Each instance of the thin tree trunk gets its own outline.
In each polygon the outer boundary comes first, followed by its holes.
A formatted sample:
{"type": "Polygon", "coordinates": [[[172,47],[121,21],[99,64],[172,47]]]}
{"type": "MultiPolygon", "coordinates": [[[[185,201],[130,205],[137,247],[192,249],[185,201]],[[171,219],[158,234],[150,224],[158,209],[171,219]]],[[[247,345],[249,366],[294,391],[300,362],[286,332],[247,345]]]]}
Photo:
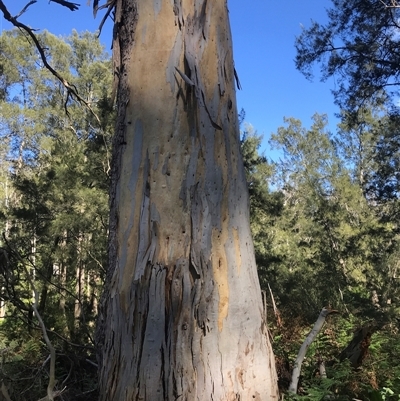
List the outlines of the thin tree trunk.
{"type": "Polygon", "coordinates": [[[56,274],[60,288],[60,293],[59,306],[63,322],[65,323],[63,333],[66,337],[73,338],[73,324],[71,324],[71,319],[68,315],[66,308],[67,292],[68,275],[67,268],[67,241],[68,235],[67,231],[64,231],[62,239],[59,244],[60,252],[59,257],[59,261],[52,266],[56,274]]]}
{"type": "Polygon", "coordinates": [[[293,393],[297,393],[298,382],[300,377],[302,363],[305,357],[308,348],[314,340],[322,328],[328,315],[334,313],[339,313],[335,310],[330,309],[324,307],[321,311],[319,316],[312,329],[303,343],[300,349],[294,365],[291,382],[289,388],[289,392],[293,393]]]}
{"type": "Polygon", "coordinates": [[[77,240],[77,261],[75,275],[76,282],[75,283],[75,293],[74,316],[74,335],[79,337],[81,328],[83,315],[83,311],[82,306],[84,301],[85,295],[85,263],[83,253],[83,248],[82,243],[84,239],[83,234],[79,233],[77,240]]]}
{"type": "Polygon", "coordinates": [[[368,350],[370,345],[372,336],[378,328],[377,326],[373,325],[367,325],[357,330],[354,334],[352,339],[345,349],[341,353],[338,360],[342,361],[349,358],[351,364],[353,368],[357,368],[362,365],[362,363],[368,354],[368,350]]]}
{"type": "Polygon", "coordinates": [[[158,0],[152,1],[118,0],[115,18],[117,29],[113,46],[115,62],[119,78],[117,131],[114,142],[109,251],[110,263],[101,308],[97,336],[100,354],[100,392],[102,401],[237,400],[278,400],[278,394],[274,358],[267,334],[249,224],[248,197],[240,150],[231,37],[226,2],[222,0],[158,0]]]}
{"type": "Polygon", "coordinates": [[[59,273],[60,295],[59,306],[62,318],[65,324],[64,325],[63,335],[72,338],[73,336],[73,325],[69,324],[70,320],[67,314],[66,307],[66,299],[67,293],[65,289],[67,285],[67,268],[65,262],[61,261],[59,265],[59,273]]]}

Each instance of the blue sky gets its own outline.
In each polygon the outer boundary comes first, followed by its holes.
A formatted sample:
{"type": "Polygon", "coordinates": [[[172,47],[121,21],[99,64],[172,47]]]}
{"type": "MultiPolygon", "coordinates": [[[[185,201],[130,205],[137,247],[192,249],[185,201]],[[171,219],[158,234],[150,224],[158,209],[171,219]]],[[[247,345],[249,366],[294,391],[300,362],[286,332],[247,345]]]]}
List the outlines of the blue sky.
{"type": "MultiPolygon", "coordinates": [[[[339,111],[334,104],[331,92],[334,82],[320,83],[317,76],[313,82],[308,81],[295,68],[294,61],[295,55],[294,40],[301,31],[301,25],[308,27],[312,19],[321,22],[327,21],[325,9],[331,5],[330,0],[248,0],[229,0],[228,4],[233,35],[235,63],[243,89],[237,92],[239,109],[244,108],[246,112],[246,122],[251,123],[258,132],[264,135],[263,147],[267,156],[271,154],[267,141],[271,132],[275,132],[279,126],[283,125],[283,116],[299,118],[307,128],[311,123],[311,117],[315,112],[328,114],[330,123],[329,128],[334,132],[337,121],[333,115],[339,111]]],[[[87,0],[71,0],[82,5],[78,11],[72,12],[65,8],[45,0],[40,0],[31,6],[19,20],[37,29],[46,29],[55,34],[69,34],[74,27],[78,32],[85,30],[95,31],[100,23],[102,12],[94,21],[91,7],[87,6],[87,0]]],[[[27,4],[28,0],[4,0],[10,11],[14,16],[27,4]]],[[[109,47],[111,32],[111,23],[105,26],[100,39],[109,47]]],[[[0,23],[1,29],[11,29],[10,25],[3,18],[0,23]]]]}

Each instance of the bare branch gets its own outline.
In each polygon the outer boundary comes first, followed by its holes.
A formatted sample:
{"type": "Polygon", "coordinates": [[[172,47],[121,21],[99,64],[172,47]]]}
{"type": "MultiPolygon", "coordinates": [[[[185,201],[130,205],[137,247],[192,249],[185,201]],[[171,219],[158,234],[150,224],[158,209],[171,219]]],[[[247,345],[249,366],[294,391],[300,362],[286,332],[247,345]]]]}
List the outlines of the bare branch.
{"type": "Polygon", "coordinates": [[[278,327],[282,327],[282,321],[280,315],[280,313],[276,305],[272,291],[270,286],[268,282],[268,286],[272,302],[274,313],[277,320],[277,323],[278,327]]]}
{"type": "Polygon", "coordinates": [[[98,5],[99,1],[100,0],[94,0],[93,9],[94,18],[96,18],[97,12],[102,9],[107,8],[111,6],[114,6],[116,2],[116,0],[107,0],[107,2],[103,5],[99,7],[98,5]]]}
{"type": "Polygon", "coordinates": [[[14,17],[16,19],[20,17],[28,8],[29,6],[37,2],[37,0],[31,0],[21,11],[19,14],[14,17]]]}
{"type": "MultiPolygon", "coordinates": [[[[60,395],[62,391],[53,391],[56,383],[55,378],[55,364],[56,354],[55,349],[50,340],[47,331],[47,329],[41,316],[38,309],[39,299],[39,294],[37,290],[34,282],[30,274],[26,265],[26,262],[23,258],[18,252],[19,251],[14,250],[13,252],[21,263],[25,273],[28,281],[31,286],[34,296],[34,300],[32,303],[32,309],[38,321],[46,344],[50,352],[50,365],[49,380],[47,390],[47,396],[38,401],[53,401],[55,397],[60,395]]],[[[3,238],[8,246],[8,242],[3,232],[3,238]]],[[[3,5],[1,0],[0,1],[0,8],[2,4],[3,5]]],[[[4,396],[4,392],[2,388],[3,394],[4,396]]]]}
{"type": "Polygon", "coordinates": [[[391,0],[389,5],[385,1],[381,0],[380,1],[385,7],[386,8],[400,8],[400,4],[398,4],[397,0],[391,0]]]}
{"type": "Polygon", "coordinates": [[[38,310],[39,296],[38,292],[26,266],[24,261],[21,257],[21,262],[22,262],[25,272],[33,290],[35,300],[32,305],[35,315],[39,322],[40,326],[42,330],[43,337],[50,352],[50,364],[49,381],[47,389],[47,397],[43,398],[51,401],[55,398],[53,392],[55,384],[55,360],[56,356],[55,349],[52,344],[48,336],[46,327],[40,314],[38,310]]]}
{"type": "Polygon", "coordinates": [[[99,32],[98,37],[100,36],[102,29],[103,26],[109,15],[116,4],[116,0],[109,0],[106,4],[102,6],[95,9],[94,7],[94,15],[96,18],[96,14],[98,10],[108,7],[108,8],[104,16],[101,21],[98,30],[99,28],[99,32]]]}
{"type": "Polygon", "coordinates": [[[297,390],[298,383],[301,371],[301,367],[308,348],[314,340],[322,328],[325,322],[326,318],[329,314],[339,313],[338,311],[327,308],[324,307],[321,311],[319,316],[312,329],[303,343],[300,349],[294,365],[291,382],[289,388],[289,392],[296,394],[297,390]]]}
{"type": "MultiPolygon", "coordinates": [[[[93,10],[94,18],[96,18],[96,15],[98,10],[98,6],[99,0],[94,0],[93,5],[93,10]]],[[[88,6],[90,6],[90,0],[88,0],[88,6]]]]}
{"type": "Polygon", "coordinates": [[[65,0],[48,0],[57,3],[68,8],[72,11],[76,11],[79,7],[81,5],[77,3],[73,3],[65,0]]]}
{"type": "Polygon", "coordinates": [[[7,401],[12,401],[9,395],[7,388],[4,383],[5,382],[2,382],[1,387],[1,392],[3,396],[6,400],[7,401]]]}

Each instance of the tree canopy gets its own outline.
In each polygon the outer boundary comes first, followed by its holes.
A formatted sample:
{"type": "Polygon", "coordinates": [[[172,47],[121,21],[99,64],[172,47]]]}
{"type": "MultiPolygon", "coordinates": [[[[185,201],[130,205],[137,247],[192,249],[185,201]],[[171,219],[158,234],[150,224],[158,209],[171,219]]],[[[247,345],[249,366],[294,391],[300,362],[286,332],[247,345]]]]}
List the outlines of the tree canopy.
{"type": "Polygon", "coordinates": [[[388,102],[394,105],[398,94],[398,87],[400,83],[399,21],[400,11],[399,7],[386,7],[381,0],[332,0],[332,7],[327,10],[328,22],[324,24],[314,21],[309,28],[305,28],[296,41],[297,56],[295,60],[296,66],[308,78],[312,78],[315,72],[314,68],[317,63],[320,68],[321,78],[325,80],[334,76],[336,89],[333,90],[337,102],[343,109],[355,111],[367,101],[379,104],[388,102]]]}
{"type": "MultiPolygon", "coordinates": [[[[36,49],[20,30],[2,31],[1,64],[3,72],[1,83],[1,129],[0,188],[2,199],[0,216],[2,228],[1,250],[3,255],[0,278],[3,322],[0,328],[1,345],[9,350],[3,375],[11,375],[17,384],[9,393],[13,400],[38,400],[40,393],[40,380],[36,383],[27,397],[26,391],[31,384],[24,382],[24,378],[37,372],[40,378],[45,372],[36,366],[35,358],[42,353],[39,326],[33,310],[33,290],[38,296],[37,311],[42,318],[57,353],[59,361],[75,358],[70,369],[77,369],[72,379],[77,387],[68,389],[69,397],[87,391],[96,391],[93,381],[97,372],[90,363],[94,363],[93,336],[99,298],[106,266],[106,243],[108,228],[108,184],[110,141],[114,118],[109,103],[111,80],[110,59],[95,35],[88,32],[80,33],[74,32],[64,39],[45,32],[36,36],[47,50],[47,57],[59,71],[74,82],[76,88],[100,117],[100,124],[91,112],[73,101],[62,84],[45,68],[36,49]],[[86,366],[85,371],[79,371],[78,362],[86,366]],[[23,365],[18,360],[18,354],[23,355],[23,365]]],[[[58,364],[55,374],[60,375],[67,366],[58,364]]]]}

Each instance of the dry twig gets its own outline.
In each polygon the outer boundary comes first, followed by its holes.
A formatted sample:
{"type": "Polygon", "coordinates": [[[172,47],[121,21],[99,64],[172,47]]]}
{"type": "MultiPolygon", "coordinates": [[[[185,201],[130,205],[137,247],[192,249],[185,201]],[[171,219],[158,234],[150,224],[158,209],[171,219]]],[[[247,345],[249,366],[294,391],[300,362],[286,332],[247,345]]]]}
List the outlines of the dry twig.
{"type": "Polygon", "coordinates": [[[388,5],[385,1],[381,0],[380,1],[385,7],[386,8],[400,8],[400,4],[398,4],[397,0],[390,0],[390,2],[388,5]]]}

